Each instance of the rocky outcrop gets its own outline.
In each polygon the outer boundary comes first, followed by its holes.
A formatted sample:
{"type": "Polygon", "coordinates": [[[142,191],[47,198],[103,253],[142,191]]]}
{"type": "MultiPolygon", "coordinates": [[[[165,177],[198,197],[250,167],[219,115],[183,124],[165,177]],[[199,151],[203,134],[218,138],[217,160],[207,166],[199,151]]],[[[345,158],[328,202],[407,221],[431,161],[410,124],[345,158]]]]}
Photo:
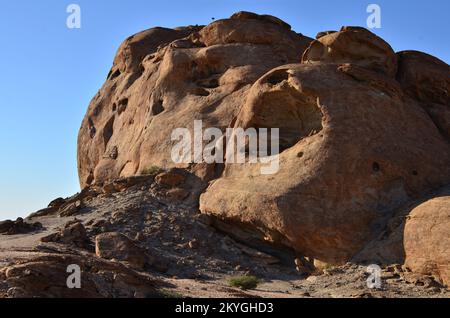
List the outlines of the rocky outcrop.
{"type": "Polygon", "coordinates": [[[318,35],[316,40],[312,42],[308,49],[304,53],[302,59],[303,63],[325,62],[329,63],[342,64],[350,63],[356,65],[378,72],[382,73],[389,77],[395,77],[397,70],[397,57],[390,45],[380,38],[366,29],[359,27],[344,27],[338,32],[329,32],[323,35],[318,35]]]}
{"type": "Polygon", "coordinates": [[[203,119],[204,125],[222,128],[227,128],[236,116],[251,85],[262,75],[276,66],[298,62],[311,39],[294,32],[284,23],[273,17],[240,13],[229,19],[219,20],[206,27],[191,27],[172,30],[157,28],[142,32],[126,40],[119,49],[110,74],[105,84],[92,101],[81,126],[78,141],[78,160],[80,183],[83,188],[91,184],[139,174],[153,166],[165,168],[174,166],[171,157],[171,149],[174,143],[170,139],[173,128],[192,128],[195,119],[203,119]]]}
{"type": "Polygon", "coordinates": [[[0,222],[0,234],[7,235],[12,235],[28,233],[37,231],[42,229],[42,224],[38,222],[30,223],[24,222],[23,218],[19,218],[15,221],[8,220],[0,222]]]}
{"type": "Polygon", "coordinates": [[[143,269],[147,261],[144,251],[136,246],[131,240],[124,235],[116,232],[110,233],[104,233],[97,236],[95,240],[95,247],[96,255],[101,258],[110,259],[115,259],[129,263],[133,267],[139,269],[143,269]]]}
{"type": "Polygon", "coordinates": [[[0,270],[0,276],[4,275],[4,283],[8,288],[5,295],[0,293],[1,299],[5,296],[11,298],[102,298],[136,298],[159,297],[163,296],[160,291],[161,283],[150,276],[132,270],[119,263],[93,258],[86,255],[76,255],[64,254],[45,254],[19,262],[0,270]],[[67,268],[73,264],[79,265],[82,275],[82,283],[81,288],[67,288],[68,273],[67,268]]]}
{"type": "Polygon", "coordinates": [[[63,244],[73,245],[80,248],[87,248],[91,245],[88,236],[87,238],[86,230],[83,224],[80,221],[76,220],[66,223],[64,227],[57,232],[51,234],[41,238],[41,242],[55,242],[63,244]]]}
{"type": "Polygon", "coordinates": [[[255,83],[249,93],[236,122],[236,127],[248,127],[259,126],[280,127],[281,152],[279,173],[272,175],[259,174],[260,165],[227,165],[221,178],[215,181],[201,197],[201,210],[225,220],[229,219],[250,225],[261,231],[266,238],[276,243],[288,239],[284,242],[305,255],[328,262],[344,262],[365,245],[377,229],[377,223],[394,209],[431,188],[438,188],[450,181],[450,147],[418,103],[406,99],[399,85],[392,79],[358,66],[322,63],[316,65],[302,64],[283,66],[271,71],[255,83]],[[271,78],[280,78],[279,82],[272,82],[271,78]]]}
{"type": "Polygon", "coordinates": [[[410,96],[421,103],[422,107],[426,110],[429,115],[444,136],[450,141],[450,66],[442,61],[434,57],[424,53],[415,51],[405,51],[398,53],[399,63],[399,70],[397,76],[398,81],[400,82],[404,91],[410,96]]]}
{"type": "MultiPolygon", "coordinates": [[[[386,42],[367,30],[359,27],[343,27],[339,32],[322,32],[313,40],[292,31],[289,25],[274,17],[242,12],[204,27],[190,27],[171,30],[158,28],[145,31],[126,40],[119,49],[107,81],[91,103],[81,126],[78,142],[78,159],[80,182],[83,188],[100,187],[107,193],[118,191],[115,179],[153,172],[158,175],[153,190],[165,194],[165,202],[197,202],[200,194],[200,212],[214,217],[216,225],[239,236],[237,228],[242,229],[244,241],[251,235],[279,247],[287,247],[318,262],[338,264],[348,261],[386,228],[396,209],[428,192],[450,183],[450,144],[448,138],[448,112],[449,66],[442,61],[418,52],[403,52],[396,54],[386,42]],[[280,169],[275,175],[260,174],[262,164],[210,164],[176,165],[171,158],[172,145],[171,134],[175,128],[192,128],[196,119],[202,119],[204,127],[230,128],[280,128],[280,169]],[[159,174],[159,168],[175,168],[187,168],[192,183],[179,186],[184,180],[183,173],[159,174]]],[[[74,209],[66,202],[58,211],[67,206],[69,215],[83,209],[83,204],[74,209]]]]}

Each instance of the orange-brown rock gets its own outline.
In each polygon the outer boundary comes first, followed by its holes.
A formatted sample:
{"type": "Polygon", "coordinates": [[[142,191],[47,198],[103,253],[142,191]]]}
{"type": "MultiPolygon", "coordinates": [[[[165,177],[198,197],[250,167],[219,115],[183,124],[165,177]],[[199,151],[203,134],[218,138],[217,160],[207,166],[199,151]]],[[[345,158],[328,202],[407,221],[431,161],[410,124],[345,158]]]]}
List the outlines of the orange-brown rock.
{"type": "Polygon", "coordinates": [[[439,281],[448,286],[450,285],[450,196],[445,196],[432,199],[418,206],[411,212],[406,223],[404,233],[404,246],[406,258],[405,265],[415,272],[428,275],[434,275],[439,281]]]}
{"type": "MultiPolygon", "coordinates": [[[[402,53],[397,56],[386,42],[367,30],[359,27],[343,27],[340,31],[320,33],[315,41],[292,31],[289,25],[274,17],[241,12],[228,19],[219,20],[205,27],[191,27],[172,30],[158,28],[145,31],[125,41],[119,50],[108,79],[90,105],[80,130],[78,144],[78,160],[81,187],[96,183],[107,183],[118,178],[137,175],[154,167],[166,169],[176,167],[171,158],[172,145],[171,134],[175,128],[193,128],[194,120],[202,119],[204,127],[217,127],[223,131],[228,127],[280,128],[280,170],[274,175],[261,175],[261,164],[226,164],[189,166],[190,171],[204,181],[213,181],[200,198],[200,210],[228,228],[239,228],[274,243],[287,245],[301,254],[326,263],[345,263],[378,234],[396,208],[419,197],[425,192],[450,183],[450,144],[445,138],[448,125],[448,65],[416,53],[402,53]],[[431,77],[434,82],[421,85],[431,77]]],[[[183,185],[183,193],[168,193],[168,197],[181,198],[187,195],[187,185],[183,185]]]]}
{"type": "Polygon", "coordinates": [[[266,238],[277,243],[284,242],[305,255],[330,263],[344,262],[364,246],[377,230],[377,224],[395,208],[431,188],[436,188],[450,182],[450,148],[419,104],[406,98],[399,84],[390,77],[353,65],[320,63],[316,64],[296,64],[279,67],[266,74],[253,85],[236,121],[235,127],[280,127],[280,171],[273,175],[260,175],[260,165],[252,164],[240,165],[228,164],[221,178],[215,180],[201,198],[200,205],[202,212],[214,215],[224,220],[243,223],[262,232],[266,238]]]}
{"type": "Polygon", "coordinates": [[[434,57],[424,53],[415,51],[404,51],[398,53],[399,61],[399,70],[397,76],[398,81],[400,82],[404,91],[410,96],[420,102],[440,130],[442,134],[450,140],[450,66],[444,62],[434,57]]]}
{"type": "Polygon", "coordinates": [[[338,32],[326,32],[317,36],[316,40],[312,42],[310,46],[305,52],[302,59],[302,63],[312,62],[345,63],[351,63],[357,65],[383,73],[391,77],[395,77],[397,70],[397,56],[388,43],[366,29],[359,27],[344,27],[338,32]]]}
{"type": "Polygon", "coordinates": [[[414,51],[403,51],[398,53],[399,61],[399,68],[397,78],[406,93],[418,100],[425,103],[434,103],[450,106],[450,77],[449,79],[450,66],[444,62],[432,56],[425,53],[414,51]]]}
{"type": "Polygon", "coordinates": [[[293,31],[274,17],[253,15],[242,13],[225,20],[219,20],[204,28],[198,27],[181,28],[173,30],[158,28],[147,30],[129,38],[119,48],[113,67],[105,84],[92,101],[80,129],[78,141],[78,160],[80,183],[83,188],[87,185],[138,174],[152,166],[166,168],[174,166],[171,157],[171,149],[174,143],[170,139],[172,129],[184,127],[191,128],[195,119],[202,119],[205,126],[224,128],[228,127],[238,112],[249,88],[264,73],[277,66],[298,61],[311,40],[293,31]]]}

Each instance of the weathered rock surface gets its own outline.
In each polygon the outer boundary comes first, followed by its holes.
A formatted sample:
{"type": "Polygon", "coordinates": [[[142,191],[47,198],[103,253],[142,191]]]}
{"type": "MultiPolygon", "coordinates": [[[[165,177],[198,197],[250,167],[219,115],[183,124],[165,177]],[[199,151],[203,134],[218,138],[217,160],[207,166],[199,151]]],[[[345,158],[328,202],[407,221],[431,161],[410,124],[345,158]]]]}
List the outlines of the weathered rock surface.
{"type": "Polygon", "coordinates": [[[410,213],[406,222],[404,234],[404,245],[406,257],[405,264],[414,272],[436,276],[440,282],[446,285],[450,285],[450,196],[445,196],[432,199],[418,206],[410,213]]]}
{"type": "Polygon", "coordinates": [[[302,64],[282,66],[268,73],[253,85],[237,119],[235,127],[280,127],[280,141],[282,152],[280,156],[280,171],[273,175],[260,175],[260,164],[227,165],[221,178],[215,180],[201,198],[201,210],[225,220],[237,221],[254,227],[275,242],[284,242],[303,254],[331,263],[345,262],[361,249],[378,230],[377,223],[381,221],[394,209],[431,188],[439,188],[450,181],[450,148],[426,113],[417,102],[406,100],[398,82],[355,65],[321,63],[316,65],[302,64]]]}
{"type": "Polygon", "coordinates": [[[420,102],[441,132],[450,142],[450,66],[442,61],[434,57],[424,53],[415,51],[398,52],[399,64],[399,70],[397,76],[398,81],[400,82],[404,91],[410,96],[420,102]]]}
{"type": "MultiPolygon", "coordinates": [[[[161,282],[175,283],[177,292],[183,286],[189,295],[201,295],[208,281],[216,280],[207,296],[281,296],[271,289],[247,294],[223,288],[223,280],[233,274],[254,274],[268,280],[288,282],[291,295],[301,295],[362,297],[369,296],[449,296],[437,282],[448,284],[449,276],[448,198],[427,195],[450,184],[449,65],[423,53],[410,51],[395,53],[386,42],[362,27],[344,27],[338,32],[320,32],[315,40],[294,32],[288,24],[272,16],[241,12],[208,25],[173,29],[154,28],[129,37],[119,49],[107,81],[92,101],[80,129],[78,141],[78,165],[82,192],[70,198],[55,200],[45,209],[32,214],[26,221],[43,223],[42,231],[14,235],[0,241],[0,292],[9,297],[38,296],[81,296],[77,291],[65,290],[65,266],[70,262],[81,265],[86,276],[84,297],[140,297],[162,295],[161,282]],[[189,128],[192,132],[194,120],[203,120],[204,128],[279,128],[281,153],[278,173],[261,175],[262,164],[196,164],[176,165],[171,158],[173,128],[189,128]],[[364,273],[366,263],[384,264],[385,289],[367,292],[364,273]]],[[[0,231],[9,232],[15,222],[0,223],[0,231]]]]}
{"type": "Polygon", "coordinates": [[[33,223],[29,223],[25,222],[22,218],[19,218],[15,221],[8,220],[0,222],[0,234],[9,235],[22,234],[37,231],[42,229],[42,224],[38,222],[33,223]]]}
{"type": "Polygon", "coordinates": [[[62,244],[66,244],[73,245],[80,248],[85,248],[89,247],[90,243],[89,239],[86,233],[86,230],[83,224],[80,221],[76,220],[67,223],[64,227],[57,232],[51,234],[47,236],[41,238],[41,242],[57,242],[62,244]]]}
{"type": "Polygon", "coordinates": [[[224,20],[219,20],[204,28],[194,27],[171,30],[157,28],[142,32],[125,41],[119,49],[110,76],[90,105],[80,130],[78,144],[78,161],[81,186],[97,183],[138,174],[152,166],[165,168],[174,166],[171,157],[171,149],[174,143],[170,139],[173,128],[191,128],[195,119],[202,119],[204,124],[223,129],[228,127],[239,111],[243,100],[251,85],[262,75],[274,67],[288,63],[298,62],[311,39],[296,33],[276,18],[243,13],[224,20]]]}
{"type": "Polygon", "coordinates": [[[370,69],[384,74],[390,77],[395,77],[397,70],[397,56],[388,43],[366,29],[359,27],[344,27],[338,32],[331,32],[318,36],[316,40],[312,42],[310,46],[303,55],[302,60],[303,63],[325,62],[329,63],[342,64],[349,63],[370,69]]]}
{"type": "Polygon", "coordinates": [[[98,259],[85,255],[61,254],[42,254],[33,258],[24,260],[2,269],[8,289],[4,295],[11,298],[115,298],[124,297],[131,298],[154,297],[162,296],[158,290],[162,284],[150,276],[136,272],[121,264],[98,259]],[[68,278],[67,267],[73,264],[80,266],[82,277],[81,288],[68,288],[67,282],[68,278]]]}
{"type": "Polygon", "coordinates": [[[127,297],[131,298],[152,297],[449,297],[449,292],[437,283],[433,276],[408,272],[403,266],[394,264],[383,266],[382,280],[383,288],[379,290],[368,289],[366,267],[357,263],[349,263],[342,266],[333,266],[260,241],[252,241],[250,231],[246,241],[237,241],[212,227],[214,220],[198,213],[198,209],[179,202],[168,203],[165,196],[152,176],[138,178],[142,181],[136,185],[137,178],[115,180],[114,184],[121,185],[121,191],[109,193],[97,193],[96,187],[89,187],[90,191],[74,196],[69,200],[79,200],[82,196],[86,206],[73,216],[65,217],[56,214],[32,216],[33,221],[39,221],[45,226],[41,232],[0,237],[0,298],[43,297],[91,298],[96,297],[127,297]],[[70,232],[76,237],[86,237],[89,242],[97,241],[97,257],[95,249],[77,245],[68,240],[40,240],[71,227],[85,230],[70,232]],[[230,277],[252,274],[257,276],[262,282],[258,289],[245,291],[229,286],[230,277]],[[67,282],[73,283],[72,272],[67,272],[70,265],[80,266],[81,289],[67,287],[67,282]],[[147,259],[144,268],[142,254],[147,259]]]}
{"type": "Polygon", "coordinates": [[[171,157],[173,128],[192,128],[194,120],[202,118],[204,127],[280,128],[280,171],[272,175],[261,175],[259,164],[191,165],[189,171],[197,174],[203,184],[192,186],[193,191],[175,185],[183,179],[165,173],[157,176],[158,191],[166,194],[166,202],[187,200],[194,205],[200,192],[200,211],[216,218],[216,226],[236,234],[234,227],[245,228],[244,234],[294,249],[301,254],[326,263],[345,263],[382,232],[396,209],[430,191],[450,183],[450,145],[448,141],[448,109],[449,65],[423,53],[409,51],[396,54],[388,43],[364,28],[344,27],[339,31],[322,32],[313,40],[291,30],[288,24],[274,17],[241,11],[228,19],[220,20],[203,27],[190,27],[171,30],[158,28],[145,31],[126,40],[119,49],[110,76],[89,107],[79,133],[78,158],[81,187],[105,183],[107,188],[115,178],[137,175],[154,167],[169,168],[176,166],[171,157]],[[211,181],[209,188],[203,191],[207,181],[211,181]]]}

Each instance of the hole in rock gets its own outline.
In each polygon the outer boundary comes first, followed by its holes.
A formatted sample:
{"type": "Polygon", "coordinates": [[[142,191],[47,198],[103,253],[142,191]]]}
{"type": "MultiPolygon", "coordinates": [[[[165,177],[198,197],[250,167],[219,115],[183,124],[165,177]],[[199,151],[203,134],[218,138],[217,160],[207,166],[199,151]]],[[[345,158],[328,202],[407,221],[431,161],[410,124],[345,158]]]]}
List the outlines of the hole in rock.
{"type": "Polygon", "coordinates": [[[116,78],[121,74],[120,70],[117,70],[113,72],[112,68],[111,71],[109,73],[107,78],[110,80],[112,80],[116,78]]]}
{"type": "Polygon", "coordinates": [[[155,116],[163,112],[165,109],[163,105],[163,100],[161,99],[153,103],[153,105],[151,107],[151,115],[155,116]]]}
{"type": "Polygon", "coordinates": [[[114,115],[113,117],[110,118],[106,124],[103,129],[103,137],[105,148],[113,134],[113,127],[115,119],[114,115]]]}
{"type": "Polygon", "coordinates": [[[115,146],[109,151],[108,156],[109,158],[115,160],[118,158],[118,150],[117,146],[115,146]]]}
{"type": "Polygon", "coordinates": [[[375,162],[372,164],[372,168],[373,172],[379,172],[381,169],[380,164],[377,162],[375,162]]]}
{"type": "Polygon", "coordinates": [[[276,85],[284,81],[288,80],[289,76],[289,75],[286,70],[278,70],[268,75],[268,76],[266,79],[267,83],[271,84],[272,85],[276,85]]]}
{"type": "Polygon", "coordinates": [[[205,79],[197,81],[197,84],[202,87],[204,88],[213,89],[219,87],[219,79],[217,78],[208,78],[210,79],[205,79]]]}
{"type": "Polygon", "coordinates": [[[112,111],[115,112],[117,108],[117,106],[115,102],[112,107],[112,111]]]}
{"type": "Polygon", "coordinates": [[[418,171],[414,170],[413,169],[412,173],[414,176],[418,176],[418,171]]]}
{"type": "Polygon", "coordinates": [[[90,172],[86,179],[86,184],[90,185],[92,184],[94,180],[94,176],[92,171],[90,171],[90,172]]]}
{"type": "Polygon", "coordinates": [[[101,103],[100,105],[98,105],[94,108],[92,113],[94,117],[96,117],[100,114],[102,107],[101,103]]]}
{"type": "MultiPolygon", "coordinates": [[[[302,139],[309,137],[318,133],[323,129],[322,122],[322,113],[320,109],[317,105],[316,98],[311,96],[303,96],[293,89],[291,90],[275,91],[267,93],[260,100],[255,109],[255,114],[252,120],[252,127],[259,128],[279,128],[279,143],[281,152],[291,147],[302,139]]],[[[268,142],[270,142],[270,133],[268,133],[268,142]]]]}
{"type": "Polygon", "coordinates": [[[96,133],[96,129],[94,125],[94,123],[91,117],[90,119],[89,117],[88,121],[89,131],[89,135],[91,139],[95,137],[96,133]]]}
{"type": "Polygon", "coordinates": [[[193,90],[193,94],[197,96],[209,96],[210,94],[211,93],[207,91],[207,90],[203,88],[198,87],[193,90]]]}
{"type": "Polygon", "coordinates": [[[118,103],[118,113],[119,115],[125,111],[128,105],[128,98],[123,98],[125,99],[121,99],[118,103]]]}

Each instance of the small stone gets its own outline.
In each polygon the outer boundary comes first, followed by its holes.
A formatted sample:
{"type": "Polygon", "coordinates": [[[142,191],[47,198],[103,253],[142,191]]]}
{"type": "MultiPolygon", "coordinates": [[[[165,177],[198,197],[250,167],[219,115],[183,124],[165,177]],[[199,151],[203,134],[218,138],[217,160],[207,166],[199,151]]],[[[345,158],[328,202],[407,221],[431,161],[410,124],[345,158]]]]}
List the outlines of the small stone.
{"type": "Polygon", "coordinates": [[[156,183],[162,186],[170,187],[174,187],[179,185],[183,183],[185,181],[186,177],[180,170],[176,169],[172,169],[168,171],[158,174],[155,179],[156,183]]]}
{"type": "Polygon", "coordinates": [[[297,267],[302,267],[303,265],[303,263],[301,259],[299,258],[295,258],[294,262],[297,267]]]}
{"type": "Polygon", "coordinates": [[[135,240],[138,241],[143,241],[145,239],[145,235],[141,232],[138,232],[136,235],[135,240]]]}
{"type": "Polygon", "coordinates": [[[188,245],[190,249],[194,249],[198,248],[199,244],[197,240],[195,239],[193,240],[191,240],[188,244],[188,245]]]}
{"type": "Polygon", "coordinates": [[[79,212],[79,211],[83,206],[82,202],[79,200],[76,201],[71,203],[65,206],[61,207],[59,214],[61,217],[65,217],[72,216],[79,212]]]}
{"type": "Polygon", "coordinates": [[[318,277],[316,276],[308,276],[310,277],[306,278],[306,282],[307,281],[311,283],[316,283],[318,279],[318,277]]]}

